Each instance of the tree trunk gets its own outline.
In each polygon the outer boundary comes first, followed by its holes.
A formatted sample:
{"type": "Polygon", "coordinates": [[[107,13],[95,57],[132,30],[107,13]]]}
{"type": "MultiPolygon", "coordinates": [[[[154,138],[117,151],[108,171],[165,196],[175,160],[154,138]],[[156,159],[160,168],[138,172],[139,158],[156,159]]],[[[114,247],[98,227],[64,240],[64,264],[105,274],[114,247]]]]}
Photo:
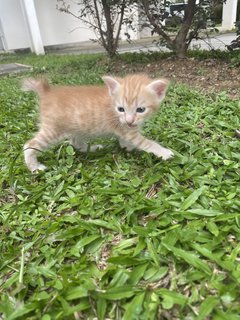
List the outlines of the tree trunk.
{"type": "Polygon", "coordinates": [[[173,50],[178,58],[186,58],[186,55],[189,44],[189,42],[187,38],[194,16],[196,8],[196,0],[188,0],[188,3],[185,12],[184,18],[181,26],[178,32],[178,33],[173,41],[173,50]]]}
{"type": "Polygon", "coordinates": [[[117,49],[114,42],[114,30],[112,22],[111,11],[110,5],[109,5],[107,0],[102,0],[102,4],[105,18],[106,22],[106,46],[105,48],[110,58],[114,57],[116,53],[117,49]]]}
{"type": "Polygon", "coordinates": [[[181,59],[187,58],[186,57],[188,46],[188,44],[186,42],[186,37],[182,34],[183,35],[176,36],[176,37],[173,41],[172,45],[172,49],[176,56],[177,57],[181,59]]]}

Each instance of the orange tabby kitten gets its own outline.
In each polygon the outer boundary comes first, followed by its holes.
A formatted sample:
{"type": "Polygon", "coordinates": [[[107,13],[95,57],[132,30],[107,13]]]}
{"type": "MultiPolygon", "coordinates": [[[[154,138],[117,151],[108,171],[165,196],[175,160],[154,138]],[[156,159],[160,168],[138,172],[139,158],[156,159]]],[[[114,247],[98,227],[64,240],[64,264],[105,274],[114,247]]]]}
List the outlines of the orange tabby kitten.
{"type": "MultiPolygon", "coordinates": [[[[164,79],[153,80],[144,75],[129,75],[124,78],[117,78],[109,76],[104,76],[103,80],[107,86],[50,86],[46,80],[26,79],[23,84],[23,90],[37,92],[40,98],[40,129],[33,139],[27,142],[24,147],[24,151],[25,161],[29,169],[33,172],[37,170],[43,170],[47,167],[37,161],[37,152],[45,149],[51,144],[55,143],[62,139],[69,138],[71,143],[74,147],[83,151],[87,151],[86,137],[114,134],[119,140],[121,147],[125,147],[128,151],[137,148],[153,154],[165,160],[173,156],[173,152],[146,138],[139,132],[139,128],[146,118],[158,109],[160,103],[164,98],[168,85],[168,81],[164,79]]],[[[95,145],[90,148],[91,152],[102,146],[100,145],[95,145]]]]}

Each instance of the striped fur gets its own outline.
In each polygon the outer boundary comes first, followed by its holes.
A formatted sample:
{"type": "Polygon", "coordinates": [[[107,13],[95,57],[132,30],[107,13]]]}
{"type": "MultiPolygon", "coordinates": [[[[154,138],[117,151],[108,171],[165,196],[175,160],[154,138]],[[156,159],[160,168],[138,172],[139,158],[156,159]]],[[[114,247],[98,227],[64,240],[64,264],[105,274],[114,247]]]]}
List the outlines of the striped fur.
{"type": "MultiPolygon", "coordinates": [[[[96,136],[113,134],[118,138],[121,146],[130,150],[137,148],[152,153],[165,160],[173,156],[171,151],[159,145],[155,142],[147,139],[139,133],[139,128],[144,121],[154,112],[158,109],[160,103],[165,95],[168,84],[166,79],[152,80],[145,75],[130,75],[123,78],[115,78],[108,76],[103,77],[106,86],[50,86],[45,79],[26,79],[23,84],[24,91],[34,91],[40,96],[40,127],[39,131],[34,138],[27,142],[24,146],[24,153],[25,161],[30,171],[44,170],[45,166],[39,163],[37,159],[38,151],[42,151],[48,148],[48,146],[66,138],[70,139],[73,146],[83,151],[87,150],[86,139],[92,136],[96,136]]],[[[91,146],[91,152],[102,146],[91,146]]]]}

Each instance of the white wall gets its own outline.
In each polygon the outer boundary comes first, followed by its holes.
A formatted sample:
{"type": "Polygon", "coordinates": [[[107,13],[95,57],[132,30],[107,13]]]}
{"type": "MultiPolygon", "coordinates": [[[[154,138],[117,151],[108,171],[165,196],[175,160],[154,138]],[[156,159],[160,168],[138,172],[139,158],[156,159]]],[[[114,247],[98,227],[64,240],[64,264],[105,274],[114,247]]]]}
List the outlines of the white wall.
{"type": "MultiPolygon", "coordinates": [[[[87,41],[91,38],[96,38],[95,34],[85,25],[78,19],[66,13],[61,12],[56,9],[57,0],[35,0],[35,5],[43,42],[44,45],[52,45],[65,44],[84,41],[87,41]]],[[[78,7],[72,0],[70,3],[72,9],[77,13],[78,7]]]]}
{"type": "Polygon", "coordinates": [[[238,0],[227,0],[226,3],[223,4],[223,13],[222,28],[228,30],[230,30],[234,28],[236,20],[237,14],[237,10],[238,0]]]}
{"type": "Polygon", "coordinates": [[[29,47],[29,37],[26,31],[26,26],[22,11],[21,4],[19,0],[0,0],[0,17],[4,36],[7,48],[5,49],[10,50],[29,47]]]}
{"type": "MultiPolygon", "coordinates": [[[[86,41],[96,38],[95,33],[79,20],[68,14],[60,12],[56,9],[57,0],[34,0],[36,12],[43,44],[44,46],[53,45],[69,44],[79,42],[86,41]]],[[[3,32],[7,46],[6,50],[12,50],[31,47],[31,39],[28,28],[26,18],[23,13],[23,8],[21,4],[21,0],[0,0],[0,18],[2,25],[3,32]]],[[[76,9],[75,12],[77,13],[78,6],[74,6],[74,2],[71,1],[71,8],[76,9]]]]}
{"type": "Polygon", "coordinates": [[[125,33],[129,34],[131,40],[135,40],[139,39],[139,25],[138,27],[139,21],[139,10],[138,5],[130,5],[125,12],[127,18],[131,20],[132,20],[132,27],[127,26],[129,25],[123,24],[121,29],[120,38],[123,40],[128,40],[128,38],[125,34],[125,33]]]}

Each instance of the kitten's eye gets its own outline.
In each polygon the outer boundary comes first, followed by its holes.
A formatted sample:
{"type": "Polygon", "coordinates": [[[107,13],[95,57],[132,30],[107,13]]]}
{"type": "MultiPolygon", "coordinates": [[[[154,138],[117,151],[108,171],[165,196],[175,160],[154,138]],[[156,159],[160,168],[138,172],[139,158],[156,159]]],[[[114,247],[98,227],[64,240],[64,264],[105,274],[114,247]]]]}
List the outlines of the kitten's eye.
{"type": "Polygon", "coordinates": [[[120,112],[125,112],[125,109],[123,107],[119,107],[116,109],[120,112]]]}
{"type": "Polygon", "coordinates": [[[137,113],[144,113],[146,109],[145,107],[138,107],[136,110],[137,113]]]}

